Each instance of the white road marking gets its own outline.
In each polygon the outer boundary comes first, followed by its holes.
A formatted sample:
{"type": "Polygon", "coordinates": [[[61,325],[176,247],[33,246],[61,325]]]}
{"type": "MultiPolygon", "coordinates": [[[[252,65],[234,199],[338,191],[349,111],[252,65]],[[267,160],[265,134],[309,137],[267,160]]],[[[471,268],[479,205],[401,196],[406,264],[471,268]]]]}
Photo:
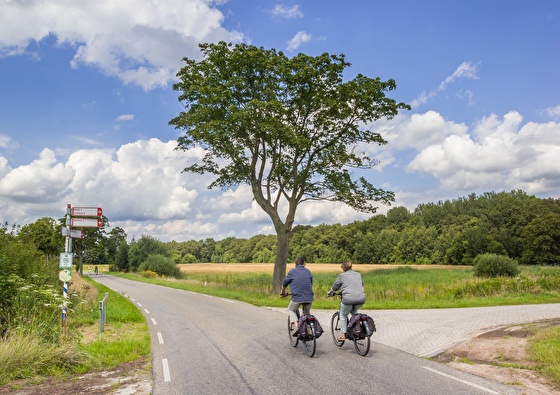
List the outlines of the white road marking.
{"type": "Polygon", "coordinates": [[[141,306],[143,305],[137,302],[137,304],[139,307],[143,307],[141,306]]]}
{"type": "Polygon", "coordinates": [[[163,338],[161,332],[157,332],[157,336],[158,338],[159,344],[164,344],[163,338]]]}
{"type": "Polygon", "coordinates": [[[154,325],[157,325],[157,322],[156,321],[152,316],[151,320],[154,325]]]}
{"type": "Polygon", "coordinates": [[[146,309],[143,310],[148,314],[150,314],[148,310],[146,309]]]}
{"type": "Polygon", "coordinates": [[[430,371],[443,376],[450,379],[457,381],[476,388],[491,394],[494,394],[499,395],[499,392],[492,390],[474,383],[464,380],[458,378],[429,367],[428,366],[424,366],[422,367],[430,371]]]}
{"type": "Polygon", "coordinates": [[[234,302],[233,300],[225,299],[220,299],[223,301],[231,303],[235,303],[234,302]]]}
{"type": "Polygon", "coordinates": [[[135,299],[131,297],[130,298],[131,301],[135,301],[135,299]]]}
{"type": "Polygon", "coordinates": [[[163,359],[162,362],[163,368],[164,380],[165,382],[169,382],[171,381],[170,374],[169,370],[168,361],[167,359],[163,359]]]}

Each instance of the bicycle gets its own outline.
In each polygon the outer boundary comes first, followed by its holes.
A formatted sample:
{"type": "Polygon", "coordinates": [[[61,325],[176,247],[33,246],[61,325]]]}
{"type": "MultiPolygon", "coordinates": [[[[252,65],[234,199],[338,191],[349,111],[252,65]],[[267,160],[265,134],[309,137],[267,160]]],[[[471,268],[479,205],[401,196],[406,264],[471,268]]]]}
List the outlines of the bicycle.
{"type": "MultiPolygon", "coordinates": [[[[358,354],[365,357],[369,352],[371,344],[370,335],[366,335],[375,331],[375,328],[369,328],[370,325],[367,321],[368,316],[365,314],[356,313],[360,316],[356,325],[360,325],[361,329],[358,335],[352,334],[347,327],[346,340],[348,340],[352,340],[355,349],[358,354]]],[[[337,347],[341,347],[345,342],[345,340],[339,340],[342,333],[340,326],[340,311],[338,310],[332,315],[331,322],[331,332],[334,343],[337,347]]],[[[331,296],[341,296],[341,293],[336,293],[331,296]]],[[[346,321],[350,324],[350,318],[346,321]]],[[[352,315],[348,316],[352,317],[352,315]]]]}
{"type": "MultiPolygon", "coordinates": [[[[315,353],[316,349],[316,338],[315,321],[315,317],[311,316],[307,316],[306,322],[307,324],[307,333],[304,335],[298,333],[298,336],[293,336],[292,333],[295,328],[294,322],[291,320],[291,316],[292,315],[288,314],[288,334],[290,343],[294,348],[298,346],[300,339],[304,346],[306,353],[309,357],[313,357],[315,353]]],[[[299,320],[303,312],[301,303],[296,314],[299,322],[299,320]]],[[[292,294],[286,294],[280,296],[284,298],[292,294]]]]}

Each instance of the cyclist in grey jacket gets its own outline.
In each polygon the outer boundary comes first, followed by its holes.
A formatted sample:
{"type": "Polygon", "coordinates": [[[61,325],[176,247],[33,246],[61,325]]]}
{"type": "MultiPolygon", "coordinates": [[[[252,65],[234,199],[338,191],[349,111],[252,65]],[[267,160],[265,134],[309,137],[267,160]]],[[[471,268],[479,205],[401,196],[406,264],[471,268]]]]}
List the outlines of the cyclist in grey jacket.
{"type": "Polygon", "coordinates": [[[338,340],[346,340],[345,332],[347,332],[348,316],[349,313],[356,314],[361,307],[365,304],[366,298],[363,286],[362,278],[360,273],[352,270],[352,262],[348,261],[344,261],[341,265],[343,272],[338,277],[332,286],[328,294],[332,296],[334,292],[340,289],[342,297],[340,307],[340,328],[342,333],[338,340]]]}

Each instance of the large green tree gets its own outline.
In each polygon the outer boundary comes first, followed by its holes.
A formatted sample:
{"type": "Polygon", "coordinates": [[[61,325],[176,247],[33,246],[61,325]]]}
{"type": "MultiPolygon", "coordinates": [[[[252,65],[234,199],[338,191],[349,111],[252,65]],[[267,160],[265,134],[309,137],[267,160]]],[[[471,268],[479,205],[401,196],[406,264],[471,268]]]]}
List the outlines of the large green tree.
{"type": "Polygon", "coordinates": [[[137,271],[142,263],[147,260],[150,255],[161,255],[168,258],[172,256],[171,248],[165,243],[149,235],[142,235],[142,237],[136,242],[131,243],[128,252],[128,269],[131,271],[137,271]]]}
{"type": "Polygon", "coordinates": [[[18,234],[18,238],[24,243],[30,243],[35,245],[37,249],[43,252],[47,259],[55,257],[59,254],[64,245],[62,236],[61,235],[55,219],[47,217],[43,217],[32,223],[22,227],[18,234]]]}
{"type": "Polygon", "coordinates": [[[216,177],[209,187],[234,187],[240,184],[250,184],[255,201],[271,217],[277,236],[277,251],[273,275],[273,290],[278,291],[286,271],[290,236],[299,203],[310,200],[325,200],[343,202],[355,209],[366,212],[376,212],[376,202],[389,203],[395,199],[393,193],[375,187],[363,177],[355,177],[350,170],[354,168],[370,168],[377,163],[358,148],[359,144],[386,144],[381,135],[362,126],[382,118],[393,118],[400,109],[410,109],[409,105],[387,98],[386,93],[396,88],[395,80],[382,81],[378,78],[369,78],[360,74],[348,81],[343,80],[344,70],[350,66],[343,55],[330,55],[326,53],[315,57],[299,54],[291,58],[274,49],[266,49],[244,44],[233,45],[222,42],[215,44],[200,44],[203,60],[183,59],[186,65],[178,72],[179,82],[173,85],[186,109],[169,122],[186,132],[178,141],[178,148],[186,150],[199,145],[207,151],[201,162],[184,169],[189,172],[214,174],[216,177]]]}

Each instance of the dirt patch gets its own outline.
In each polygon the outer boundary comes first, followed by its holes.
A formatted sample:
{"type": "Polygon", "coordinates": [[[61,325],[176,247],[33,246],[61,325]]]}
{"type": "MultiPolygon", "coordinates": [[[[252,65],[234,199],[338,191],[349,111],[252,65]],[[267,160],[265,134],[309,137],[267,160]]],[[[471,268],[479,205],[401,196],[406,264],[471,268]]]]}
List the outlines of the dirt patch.
{"type": "Polygon", "coordinates": [[[40,383],[33,382],[32,380],[18,380],[6,385],[0,386],[0,395],[30,395],[34,394],[49,395],[58,395],[65,394],[80,395],[84,394],[109,395],[148,395],[152,393],[152,380],[151,365],[149,361],[140,360],[123,364],[114,369],[107,371],[96,372],[66,377],[50,377],[41,379],[40,383]]]}
{"type": "Polygon", "coordinates": [[[560,320],[556,319],[515,326],[498,328],[475,337],[446,351],[434,358],[435,361],[446,364],[462,371],[506,384],[515,386],[522,390],[524,395],[560,395],[560,389],[534,370],[535,364],[530,358],[528,351],[530,339],[534,334],[536,329],[560,325],[560,320]]]}

